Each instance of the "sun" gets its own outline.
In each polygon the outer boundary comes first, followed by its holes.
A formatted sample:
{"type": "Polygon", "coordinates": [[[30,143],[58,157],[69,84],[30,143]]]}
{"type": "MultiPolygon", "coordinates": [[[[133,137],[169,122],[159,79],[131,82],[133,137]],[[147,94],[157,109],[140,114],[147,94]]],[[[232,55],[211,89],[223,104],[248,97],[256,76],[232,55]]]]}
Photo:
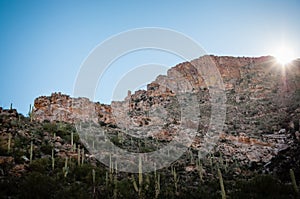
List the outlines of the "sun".
{"type": "Polygon", "coordinates": [[[274,54],[277,61],[277,62],[283,66],[287,65],[288,64],[295,59],[295,55],[293,50],[290,48],[286,46],[283,46],[279,48],[278,49],[274,54]]]}

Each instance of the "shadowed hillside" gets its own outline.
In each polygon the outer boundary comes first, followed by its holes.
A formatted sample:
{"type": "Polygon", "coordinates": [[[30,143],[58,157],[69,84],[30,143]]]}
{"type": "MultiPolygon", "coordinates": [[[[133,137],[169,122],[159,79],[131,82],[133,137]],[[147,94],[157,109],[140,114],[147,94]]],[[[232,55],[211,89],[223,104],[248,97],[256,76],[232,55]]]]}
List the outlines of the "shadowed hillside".
{"type": "MultiPolygon", "coordinates": [[[[179,64],[169,69],[166,76],[161,75],[147,86],[147,90],[140,90],[133,93],[129,92],[124,101],[114,102],[110,105],[92,102],[86,98],[75,98],[59,93],[54,93],[50,96],[42,96],[35,99],[33,109],[26,118],[14,109],[6,110],[0,109],[0,157],[1,195],[5,198],[67,198],[164,198],[168,197],[181,198],[221,198],[220,180],[222,175],[226,195],[231,198],[297,198],[297,188],[292,182],[292,178],[299,185],[300,171],[299,134],[300,114],[300,61],[296,60],[284,68],[276,63],[275,59],[269,56],[256,58],[204,56],[189,62],[179,64]],[[172,141],[179,144],[192,142],[187,147],[187,151],[169,166],[158,171],[141,174],[132,174],[115,170],[121,163],[112,158],[109,164],[115,169],[110,169],[96,159],[106,152],[97,150],[104,136],[117,146],[132,152],[141,153],[148,153],[161,148],[172,141]],[[218,106],[224,113],[224,123],[220,129],[209,126],[213,115],[221,115],[221,112],[214,112],[214,105],[219,103],[225,106],[218,106]],[[223,82],[211,75],[215,66],[219,72],[223,82]],[[182,129],[188,129],[188,136],[183,138],[179,136],[182,129]]],[[[169,150],[162,162],[173,155],[169,150]]],[[[137,162],[131,166],[140,167],[137,162]]]]}

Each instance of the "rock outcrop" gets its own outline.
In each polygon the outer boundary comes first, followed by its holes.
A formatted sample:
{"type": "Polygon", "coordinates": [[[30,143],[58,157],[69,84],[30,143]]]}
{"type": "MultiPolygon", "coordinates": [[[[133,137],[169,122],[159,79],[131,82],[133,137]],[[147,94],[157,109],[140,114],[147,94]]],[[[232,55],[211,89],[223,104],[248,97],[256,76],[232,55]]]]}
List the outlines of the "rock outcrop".
{"type": "Polygon", "coordinates": [[[113,196],[128,198],[137,198],[139,193],[132,189],[132,181],[140,175],[122,172],[121,167],[139,167],[134,171],[139,171],[141,160],[143,172],[147,171],[149,165],[153,164],[159,170],[145,174],[145,179],[140,197],[151,198],[157,197],[157,183],[162,175],[164,183],[158,197],[198,198],[199,196],[217,198],[220,192],[218,174],[221,170],[226,192],[229,198],[240,198],[249,197],[260,198],[269,195],[285,198],[298,198],[298,193],[292,189],[290,173],[294,173],[296,183],[300,180],[300,59],[284,67],[280,66],[273,57],[247,58],[205,56],[198,59],[180,64],[170,69],[166,75],[161,75],[147,86],[147,90],[141,90],[131,93],[122,101],[114,102],[109,105],[91,102],[88,98],[73,98],[65,94],[57,93],[35,99],[33,112],[27,118],[12,108],[6,109],[0,108],[0,195],[6,198],[33,198],[38,196],[42,198],[72,197],[79,198],[105,198],[113,196]],[[159,168],[160,162],[164,162],[175,154],[179,154],[174,161],[159,168]],[[226,108],[224,119],[212,126],[212,119],[219,117],[226,108]],[[178,185],[178,193],[174,188],[174,173],[176,173],[178,185]],[[178,153],[177,146],[188,146],[183,153],[178,153]],[[219,71],[223,83],[214,76],[215,70],[219,71]],[[221,104],[220,112],[213,110],[216,104],[221,104]],[[119,148],[133,155],[122,154],[118,153],[119,148]],[[147,156],[158,151],[158,157],[147,156]],[[176,147],[164,147],[172,144],[176,147]],[[150,180],[156,185],[151,186],[150,180]],[[217,124],[223,128],[216,128],[217,124]]]}
{"type": "Polygon", "coordinates": [[[196,99],[199,107],[199,113],[195,127],[195,118],[191,120],[189,126],[195,129],[196,137],[192,145],[193,149],[205,148],[204,138],[209,128],[212,104],[210,92],[214,89],[224,90],[226,98],[226,117],[223,131],[217,132],[218,142],[215,147],[222,152],[227,159],[235,159],[246,165],[253,162],[266,164],[281,151],[286,150],[293,141],[294,132],[299,131],[300,107],[300,61],[296,60],[285,68],[276,63],[275,58],[268,56],[256,58],[240,57],[232,57],[204,56],[189,62],[182,63],[168,70],[167,75],[159,75],[155,81],[147,85],[147,90],[139,90],[132,94],[130,92],[124,101],[114,102],[110,105],[105,105],[98,103],[94,103],[85,98],[74,98],[58,93],[53,94],[49,97],[40,97],[35,100],[33,115],[35,120],[63,121],[72,123],[78,121],[92,121],[104,125],[112,125],[122,130],[130,130],[133,136],[143,132],[145,137],[150,137],[170,141],[176,133],[182,124],[182,105],[178,101],[179,95],[187,93],[196,99]],[[214,67],[219,71],[223,83],[210,74],[215,74],[214,67]],[[162,129],[157,128],[164,125],[162,129]]]}
{"type": "Polygon", "coordinates": [[[107,124],[114,123],[111,112],[111,109],[109,105],[91,102],[89,99],[81,97],[79,98],[72,98],[69,96],[64,94],[58,93],[53,93],[50,97],[42,96],[35,99],[34,104],[33,116],[35,120],[40,121],[48,120],[49,121],[63,121],[71,123],[78,121],[89,121],[91,120],[95,122],[102,122],[107,124]]]}

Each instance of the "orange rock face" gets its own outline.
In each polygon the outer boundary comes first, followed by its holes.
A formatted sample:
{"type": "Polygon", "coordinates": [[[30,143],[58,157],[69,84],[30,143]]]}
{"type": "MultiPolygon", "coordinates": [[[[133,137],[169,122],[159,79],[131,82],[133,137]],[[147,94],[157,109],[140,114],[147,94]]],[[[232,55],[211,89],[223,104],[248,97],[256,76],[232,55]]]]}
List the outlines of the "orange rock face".
{"type": "MultiPolygon", "coordinates": [[[[236,96],[236,102],[244,102],[239,98],[243,99],[246,92],[247,99],[256,100],[270,98],[271,89],[281,89],[282,85],[280,85],[281,79],[279,71],[271,67],[275,63],[274,58],[269,56],[256,58],[244,57],[233,57],[225,56],[219,57],[217,56],[207,55],[197,59],[179,64],[169,69],[166,76],[162,75],[158,76],[155,81],[147,85],[147,90],[139,90],[132,94],[129,92],[128,96],[121,102],[112,102],[112,105],[106,105],[92,102],[86,98],[71,98],[70,96],[59,93],[54,93],[50,96],[42,96],[35,99],[33,115],[34,119],[40,121],[46,120],[71,122],[80,121],[88,121],[101,122],[107,124],[116,124],[116,120],[121,121],[126,121],[129,113],[133,113],[135,123],[145,125],[152,120],[146,117],[138,114],[147,112],[150,108],[165,106],[168,101],[179,93],[183,92],[199,92],[210,88],[217,81],[215,76],[205,76],[208,74],[214,74],[210,72],[216,67],[222,79],[224,88],[226,92],[231,90],[238,94],[242,94],[236,96]]],[[[300,88],[300,84],[293,84],[292,80],[288,79],[286,85],[287,89],[293,90],[300,88]]],[[[300,76],[300,71],[299,67],[295,67],[292,75],[294,79],[300,76]]]]}
{"type": "Polygon", "coordinates": [[[42,96],[34,100],[34,105],[33,116],[35,120],[42,121],[46,120],[53,121],[61,121],[73,123],[77,121],[86,121],[103,122],[109,124],[114,122],[111,116],[111,110],[110,106],[98,103],[92,103],[89,99],[85,98],[72,98],[67,95],[59,93],[53,93],[50,97],[42,96]]]}
{"type": "Polygon", "coordinates": [[[130,131],[134,134],[144,133],[149,137],[169,141],[173,139],[181,125],[197,134],[191,147],[198,148],[205,146],[205,136],[209,128],[212,104],[211,92],[224,91],[226,98],[226,115],[223,132],[214,132],[225,142],[219,142],[218,147],[228,159],[233,156],[244,163],[260,161],[266,163],[281,150],[285,150],[288,146],[289,136],[283,133],[275,134],[282,128],[293,133],[296,129],[295,125],[291,127],[290,123],[297,124],[300,117],[299,105],[300,81],[300,63],[298,59],[284,70],[277,64],[274,58],[269,56],[255,58],[247,57],[230,57],[226,56],[220,57],[210,55],[176,65],[168,70],[166,75],[160,75],[151,83],[147,85],[147,90],[140,90],[133,93],[128,91],[128,96],[122,101],[114,102],[109,105],[91,102],[88,98],[75,98],[59,93],[53,93],[50,97],[43,96],[35,99],[33,115],[34,119],[40,121],[46,120],[71,122],[82,121],[91,121],[105,125],[113,125],[121,131],[125,129],[130,131]],[[199,115],[182,122],[182,110],[178,98],[181,94],[190,94],[196,97],[199,110],[199,115]]]}

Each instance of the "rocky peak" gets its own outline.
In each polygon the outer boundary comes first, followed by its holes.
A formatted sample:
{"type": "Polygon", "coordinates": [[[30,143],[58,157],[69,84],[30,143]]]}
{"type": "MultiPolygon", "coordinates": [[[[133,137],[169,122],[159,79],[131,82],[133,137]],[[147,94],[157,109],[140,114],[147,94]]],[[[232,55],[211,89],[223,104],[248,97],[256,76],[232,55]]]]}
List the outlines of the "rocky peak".
{"type": "MultiPolygon", "coordinates": [[[[209,126],[211,110],[210,83],[214,81],[213,76],[207,76],[203,79],[203,71],[210,71],[215,65],[223,79],[226,97],[226,118],[223,131],[219,133],[219,143],[215,146],[229,159],[235,158],[243,164],[248,164],[252,162],[259,162],[265,164],[277,155],[279,151],[286,150],[293,141],[294,133],[299,132],[300,106],[300,63],[298,59],[284,69],[278,65],[273,57],[267,56],[255,58],[245,57],[214,56],[210,55],[201,57],[190,62],[181,63],[169,69],[166,75],[159,75],[155,81],[147,85],[147,90],[140,90],[133,93],[129,92],[124,101],[113,102],[109,105],[91,102],[86,98],[75,98],[59,93],[53,93],[50,97],[43,96],[35,99],[33,115],[35,120],[41,121],[45,120],[70,122],[91,120],[102,125],[113,125],[121,130],[128,129],[134,133],[147,132],[147,136],[159,139],[171,140],[174,134],[181,126],[181,110],[178,101],[178,91],[183,91],[195,96],[199,104],[199,125],[194,127],[197,135],[192,145],[195,150],[205,145],[203,137],[207,132],[209,126]],[[157,130],[162,124],[165,129],[157,130]]],[[[189,125],[194,125],[192,121],[189,125]]]]}

